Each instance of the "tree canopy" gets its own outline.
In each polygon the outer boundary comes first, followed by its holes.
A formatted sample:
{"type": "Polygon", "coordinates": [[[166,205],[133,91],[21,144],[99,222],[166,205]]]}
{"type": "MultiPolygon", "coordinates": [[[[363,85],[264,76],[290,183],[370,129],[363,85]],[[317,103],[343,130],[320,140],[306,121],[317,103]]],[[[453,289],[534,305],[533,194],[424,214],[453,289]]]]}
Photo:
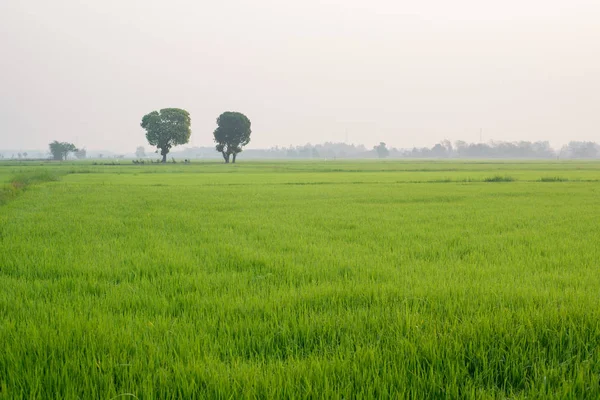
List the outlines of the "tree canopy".
{"type": "Polygon", "coordinates": [[[189,113],[183,109],[171,108],[166,108],[159,111],[154,111],[146,115],[142,118],[141,127],[146,130],[146,137],[150,145],[155,146],[159,149],[162,156],[162,163],[166,162],[166,157],[172,147],[188,143],[191,133],[191,119],[189,113]]]}
{"type": "Polygon", "coordinates": [[[145,148],[142,146],[138,146],[136,149],[135,153],[136,157],[141,158],[142,158],[146,157],[145,148]]]}
{"type": "Polygon", "coordinates": [[[78,150],[74,144],[66,142],[58,142],[56,140],[49,144],[50,151],[52,155],[54,160],[66,160],[69,153],[73,152],[77,152],[78,150]]]}
{"type": "Polygon", "coordinates": [[[87,155],[87,152],[85,148],[80,148],[82,149],[77,149],[74,153],[77,158],[80,159],[85,159],[87,155]]]}
{"type": "Polygon", "coordinates": [[[217,127],[214,132],[214,141],[217,143],[216,150],[221,152],[226,163],[230,162],[230,156],[232,156],[232,162],[235,163],[237,154],[242,151],[242,147],[246,145],[250,142],[251,128],[251,122],[244,114],[237,112],[223,112],[217,119],[217,127]]]}
{"type": "Polygon", "coordinates": [[[381,141],[379,145],[374,147],[374,149],[378,155],[379,158],[384,158],[388,156],[389,155],[389,151],[386,146],[386,143],[382,142],[381,141]]]}

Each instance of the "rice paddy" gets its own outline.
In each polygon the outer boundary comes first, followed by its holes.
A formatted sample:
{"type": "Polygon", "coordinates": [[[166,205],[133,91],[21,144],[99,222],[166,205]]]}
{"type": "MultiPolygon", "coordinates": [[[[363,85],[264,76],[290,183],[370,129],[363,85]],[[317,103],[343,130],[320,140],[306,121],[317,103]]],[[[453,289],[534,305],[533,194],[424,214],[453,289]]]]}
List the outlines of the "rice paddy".
{"type": "Polygon", "coordinates": [[[393,161],[245,162],[234,165],[210,163],[100,166],[89,163],[0,163],[0,371],[0,398],[52,399],[91,398],[167,399],[172,398],[470,398],[600,398],[600,162],[413,162],[393,161]]]}

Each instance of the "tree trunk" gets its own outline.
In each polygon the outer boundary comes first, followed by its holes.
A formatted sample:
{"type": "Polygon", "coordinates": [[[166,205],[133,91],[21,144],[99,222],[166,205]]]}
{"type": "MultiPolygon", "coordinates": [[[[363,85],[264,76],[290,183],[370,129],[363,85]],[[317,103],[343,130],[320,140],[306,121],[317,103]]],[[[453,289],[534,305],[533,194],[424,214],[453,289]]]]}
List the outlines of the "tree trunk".
{"type": "Polygon", "coordinates": [[[236,159],[237,153],[233,153],[233,156],[232,163],[235,163],[236,161],[236,159]]]}
{"type": "Polygon", "coordinates": [[[161,162],[163,163],[167,163],[166,162],[167,153],[162,154],[163,157],[161,162]]]}
{"type": "Polygon", "coordinates": [[[223,151],[222,153],[225,163],[229,163],[229,154],[227,154],[227,153],[223,151]]]}

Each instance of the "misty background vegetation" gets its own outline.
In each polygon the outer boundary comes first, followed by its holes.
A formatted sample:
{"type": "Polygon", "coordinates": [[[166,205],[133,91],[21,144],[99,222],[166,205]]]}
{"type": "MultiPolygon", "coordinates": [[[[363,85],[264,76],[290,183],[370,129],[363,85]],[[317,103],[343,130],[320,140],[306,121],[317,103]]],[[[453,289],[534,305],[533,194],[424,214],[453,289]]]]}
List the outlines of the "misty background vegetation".
{"type": "MultiPolygon", "coordinates": [[[[321,144],[307,144],[299,146],[275,147],[260,149],[245,149],[242,154],[242,159],[374,159],[378,158],[407,159],[574,159],[600,159],[600,145],[594,142],[584,141],[572,141],[560,148],[553,148],[548,141],[531,142],[527,141],[511,142],[496,141],[485,143],[469,143],[462,141],[451,142],[446,140],[429,147],[400,149],[388,146],[382,142],[375,146],[368,147],[362,144],[354,144],[326,142],[321,144]]],[[[159,159],[160,155],[151,148],[141,145],[129,152],[119,153],[103,150],[88,150],[81,148],[69,154],[66,159],[159,159]]],[[[177,159],[222,159],[221,154],[215,151],[215,146],[194,146],[177,149],[169,153],[169,157],[177,159]]],[[[10,160],[52,159],[50,150],[34,149],[32,150],[0,150],[0,159],[10,160]]]]}

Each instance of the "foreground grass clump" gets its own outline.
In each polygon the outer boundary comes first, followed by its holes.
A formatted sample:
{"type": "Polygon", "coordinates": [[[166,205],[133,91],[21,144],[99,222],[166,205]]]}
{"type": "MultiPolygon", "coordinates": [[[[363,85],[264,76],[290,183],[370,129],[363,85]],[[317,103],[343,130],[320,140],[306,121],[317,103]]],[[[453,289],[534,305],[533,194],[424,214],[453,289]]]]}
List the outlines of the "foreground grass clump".
{"type": "Polygon", "coordinates": [[[600,273],[598,192],[600,164],[531,164],[357,162],[353,163],[250,163],[231,166],[209,164],[157,166],[98,167],[52,166],[53,172],[72,171],[59,181],[30,185],[28,190],[0,208],[0,398],[170,398],[598,398],[600,394],[600,273]],[[509,174],[519,179],[502,185],[488,185],[485,177],[509,174]],[[557,183],[537,181],[547,171],[574,180],[557,183]]]}
{"type": "Polygon", "coordinates": [[[567,182],[568,180],[569,179],[561,177],[555,176],[551,176],[549,177],[548,176],[540,178],[540,182],[567,182]]]}
{"type": "Polygon", "coordinates": [[[515,178],[508,176],[495,175],[495,176],[484,178],[484,182],[511,182],[515,181],[515,178]]]}
{"type": "Polygon", "coordinates": [[[9,183],[0,186],[0,205],[4,204],[13,199],[30,185],[59,180],[57,174],[56,174],[44,169],[36,170],[30,171],[13,176],[9,181],[9,183]]]}

